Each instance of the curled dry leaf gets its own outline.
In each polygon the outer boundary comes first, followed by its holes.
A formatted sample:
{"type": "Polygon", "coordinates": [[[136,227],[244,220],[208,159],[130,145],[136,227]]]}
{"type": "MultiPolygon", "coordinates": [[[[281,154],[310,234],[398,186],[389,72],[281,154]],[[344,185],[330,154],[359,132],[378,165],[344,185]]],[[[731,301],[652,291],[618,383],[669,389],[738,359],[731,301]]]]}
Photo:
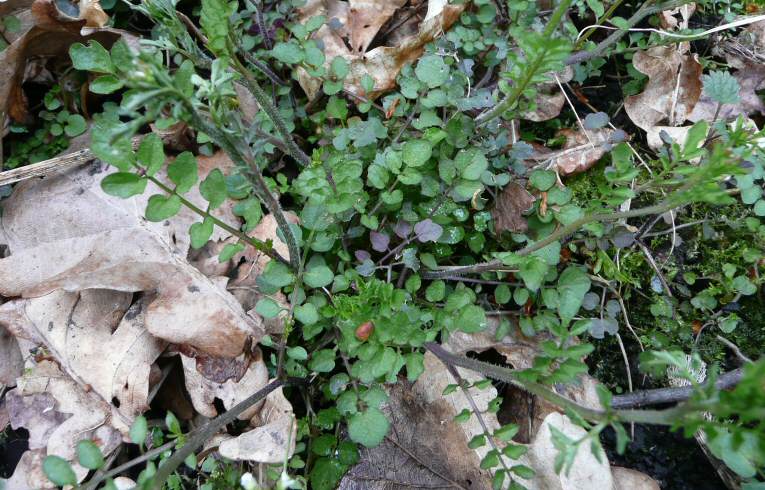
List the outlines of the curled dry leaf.
{"type": "MultiPolygon", "coordinates": [[[[414,385],[408,385],[403,380],[388,387],[389,400],[383,409],[391,423],[390,435],[378,446],[364,451],[361,462],[350,469],[339,485],[340,490],[372,489],[377,490],[391,488],[390,481],[412,488],[454,487],[455,483],[464,488],[491,489],[491,473],[480,468],[480,462],[490,449],[487,444],[473,451],[466,446],[470,440],[484,431],[475,416],[464,423],[456,423],[453,418],[464,409],[470,409],[469,403],[460,390],[442,396],[444,388],[455,382],[441,362],[429,352],[425,352],[424,371],[414,385]]],[[[500,425],[494,414],[485,411],[489,403],[497,394],[493,387],[482,390],[473,387],[469,389],[490,431],[498,429],[500,425]]],[[[460,369],[460,374],[471,383],[482,378],[469,371],[460,369]]]]}
{"type": "Polygon", "coordinates": [[[292,455],[295,449],[297,434],[297,423],[290,403],[284,396],[281,388],[268,395],[261,405],[257,414],[252,418],[250,424],[256,427],[236,437],[223,437],[219,446],[219,453],[225,458],[242,461],[249,461],[263,463],[281,463],[292,455]]]}
{"type": "MultiPolygon", "coordinates": [[[[338,56],[347,60],[351,69],[345,80],[345,89],[355,94],[372,99],[396,87],[395,79],[404,65],[417,59],[422,54],[425,45],[446,32],[459,17],[467,4],[449,5],[439,1],[436,8],[428,10],[428,17],[420,25],[416,34],[403,38],[394,46],[380,46],[366,52],[367,47],[385,21],[381,16],[393,14],[391,8],[402,1],[388,2],[373,0],[362,2],[347,2],[336,0],[310,0],[300,11],[300,21],[305,22],[316,15],[325,15],[329,21],[313,35],[324,44],[325,67],[329,67],[332,60],[338,56]],[[368,92],[363,91],[361,81],[366,74],[374,80],[374,88],[368,92]],[[371,19],[373,12],[379,12],[379,18],[371,19]],[[357,12],[351,12],[351,8],[356,8],[357,12]]],[[[300,67],[297,71],[298,82],[311,100],[321,89],[322,79],[312,77],[300,67]]]]}
{"type": "MultiPolygon", "coordinates": [[[[210,418],[217,416],[218,412],[215,406],[215,400],[219,399],[225,408],[229,409],[266,385],[268,381],[268,372],[258,350],[258,355],[247,363],[247,368],[240,380],[228,379],[224,381],[219,381],[220,377],[213,374],[208,372],[204,374],[199,371],[199,361],[181,353],[186,388],[190,396],[195,410],[204,416],[210,418]],[[217,376],[218,380],[209,379],[217,376]]],[[[221,366],[227,366],[230,370],[233,364],[244,363],[243,359],[218,359],[214,361],[221,366]]],[[[246,420],[254,416],[260,407],[255,405],[241,414],[238,419],[246,420]]]]}
{"type": "MultiPolygon", "coordinates": [[[[28,70],[28,66],[34,59],[37,64],[40,60],[59,59],[68,60],[68,49],[71,44],[95,39],[108,47],[123,35],[120,31],[104,28],[109,18],[100,7],[98,0],[81,1],[79,7],[73,7],[78,14],[74,18],[61,11],[54,0],[14,1],[0,2],[0,18],[12,14],[22,17],[23,30],[0,55],[0,112],[7,114],[16,121],[25,122],[28,118],[26,99],[22,87],[26,77],[38,70],[28,70]],[[85,26],[95,28],[84,33],[85,26]]],[[[68,2],[62,2],[58,5],[66,6],[68,2]]]]}
{"type": "Polygon", "coordinates": [[[565,129],[558,133],[565,136],[566,140],[561,150],[555,151],[550,151],[543,147],[536,146],[534,152],[529,159],[548,168],[555,169],[559,175],[563,176],[583,172],[591,167],[610,150],[611,146],[625,139],[626,135],[623,131],[606,128],[601,128],[590,130],[577,130],[565,129]]]}
{"type": "Polygon", "coordinates": [[[560,113],[566,101],[566,97],[559,85],[570,81],[573,77],[574,73],[572,66],[566,66],[561,72],[553,75],[551,80],[540,83],[535,86],[537,93],[534,102],[533,108],[524,112],[521,116],[521,118],[537,122],[546,121],[557,117],[560,113]]]}
{"type": "Polygon", "coordinates": [[[682,126],[689,118],[702,93],[702,85],[701,81],[702,67],[695,54],[688,53],[688,43],[682,43],[678,46],[659,46],[635,53],[633,60],[633,67],[650,78],[642,94],[630,96],[625,99],[625,110],[634,124],[649,133],[657,134],[666,127],[682,126]]]}
{"type": "Polygon", "coordinates": [[[535,199],[524,187],[516,182],[509,182],[497,197],[492,214],[494,221],[495,232],[499,235],[506,231],[514,233],[527,231],[528,226],[527,221],[522,215],[529,210],[535,201],[535,199]]]}
{"type": "Polygon", "coordinates": [[[166,345],[149,334],[144,326],[144,300],[130,307],[131,293],[93,289],[72,293],[60,290],[38,298],[15,300],[0,306],[0,323],[17,336],[42,346],[79,385],[97,394],[105,404],[112,404],[116,426],[126,431],[136,416],[148,409],[149,375],[151,366],[166,345]]]}
{"type": "Polygon", "coordinates": [[[35,445],[43,446],[25,453],[11,480],[21,488],[56,488],[45,476],[41,468],[44,456],[54,454],[69,460],[80,482],[90,471],[78,465],[75,449],[77,442],[84,439],[92,440],[98,445],[104,455],[110,454],[121,442],[120,432],[110,425],[110,406],[93,391],[87,392],[67,375],[61,371],[55,361],[43,360],[30,368],[18,381],[18,386],[7,395],[16,399],[13,410],[10,414],[14,427],[24,427],[30,430],[41,421],[40,415],[32,412],[40,408],[49,408],[50,396],[55,400],[55,419],[51,415],[45,422],[47,426],[46,432],[35,439],[35,445]],[[62,420],[56,427],[51,426],[53,420],[62,420]],[[21,469],[21,475],[16,476],[21,469]]]}
{"type": "MultiPolygon", "coordinates": [[[[739,94],[740,100],[735,104],[725,104],[720,109],[718,118],[728,120],[733,119],[740,115],[765,114],[765,104],[757,92],[765,89],[765,20],[747,26],[742,32],[735,37],[722,41],[715,46],[714,52],[725,58],[729,66],[736,70],[731,74],[738,81],[740,88],[739,94]]],[[[703,120],[712,121],[717,110],[717,103],[703,94],[689,119],[695,122],[703,120]]]]}
{"type": "Polygon", "coordinates": [[[129,292],[156,292],[145,308],[145,327],[152,335],[176,344],[188,344],[211,355],[233,357],[241,353],[249,336],[257,342],[263,334],[263,328],[257,319],[247,316],[234,297],[187,262],[187,224],[199,218],[186,216],[186,207],[177,217],[163,223],[148,223],[142,216],[149,195],[162,192],[153,187],[142,195],[126,200],[105,195],[100,187],[100,182],[108,173],[96,163],[40,180],[24,182],[17,187],[4,208],[2,224],[8,236],[11,255],[0,260],[0,275],[5,279],[0,286],[0,294],[7,296],[39,297],[57,289],[72,291],[97,288],[129,292]]]}

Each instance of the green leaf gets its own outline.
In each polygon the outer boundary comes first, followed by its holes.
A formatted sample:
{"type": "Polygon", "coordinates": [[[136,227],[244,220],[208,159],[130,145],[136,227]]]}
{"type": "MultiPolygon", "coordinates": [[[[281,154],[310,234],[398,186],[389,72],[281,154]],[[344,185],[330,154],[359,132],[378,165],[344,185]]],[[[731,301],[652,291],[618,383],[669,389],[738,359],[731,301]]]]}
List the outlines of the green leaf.
{"type": "Polygon", "coordinates": [[[214,168],[208,175],[199,187],[201,195],[208,201],[211,209],[216,209],[224,202],[227,197],[225,178],[220,169],[214,168]]]}
{"type": "Polygon", "coordinates": [[[142,415],[136,416],[136,418],[130,428],[129,435],[131,441],[135,444],[142,444],[145,442],[148,431],[148,426],[146,418],[142,415]]]}
{"type": "Polygon", "coordinates": [[[147,176],[153,176],[162,166],[165,160],[164,147],[161,139],[156,133],[151,133],[143,138],[139,146],[137,153],[137,162],[145,167],[147,176]]]}
{"type": "Polygon", "coordinates": [[[321,373],[329,373],[335,368],[335,351],[332,349],[322,349],[313,354],[308,364],[308,368],[313,371],[321,373]]]}
{"type": "Polygon", "coordinates": [[[737,104],[740,100],[740,86],[738,81],[730,73],[721,71],[712,71],[710,74],[702,76],[703,88],[704,94],[719,104],[737,104]]]}
{"type": "Polygon", "coordinates": [[[200,15],[200,25],[204,33],[208,39],[207,47],[215,54],[219,56],[227,54],[228,49],[227,42],[231,23],[230,18],[236,10],[238,2],[227,2],[224,0],[202,0],[202,7],[200,15]]]}
{"type": "Polygon", "coordinates": [[[743,295],[752,295],[757,291],[757,287],[745,276],[738,276],[732,281],[732,285],[736,291],[740,292],[743,295]]]}
{"type": "Polygon", "coordinates": [[[291,41],[289,42],[276,44],[271,51],[271,55],[276,59],[286,64],[290,64],[291,65],[300,63],[304,58],[304,52],[297,43],[291,41]]]}
{"type": "Polygon", "coordinates": [[[408,381],[413,382],[417,380],[424,370],[424,355],[419,352],[412,352],[405,355],[405,360],[407,373],[407,377],[408,381]]]}
{"type": "Polygon", "coordinates": [[[179,196],[175,195],[168,196],[162,195],[154,195],[149,198],[145,214],[147,220],[154,222],[161,222],[177,214],[181,206],[181,201],[179,196]]]}
{"type": "Polygon", "coordinates": [[[548,270],[548,264],[542,259],[535,256],[530,256],[524,258],[520,265],[518,274],[523,281],[527,289],[533,291],[537,291],[541,285],[548,270]]]}
{"type": "Polygon", "coordinates": [[[182,434],[180,423],[176,416],[170,411],[168,411],[165,417],[165,424],[168,430],[174,435],[178,435],[182,434]]]}
{"type": "Polygon", "coordinates": [[[488,160],[480,149],[476,148],[462,149],[456,156],[454,161],[455,167],[462,178],[471,181],[479,180],[483,172],[487,170],[488,166],[488,160]]]}
{"type": "Polygon", "coordinates": [[[176,193],[183,194],[189,191],[197,181],[198,178],[197,163],[196,159],[191,152],[185,151],[178,155],[174,161],[168,165],[167,173],[171,181],[176,184],[176,193]]]}
{"type": "Polygon", "coordinates": [[[114,92],[123,87],[123,82],[114,75],[103,75],[93,80],[89,85],[89,90],[94,93],[99,94],[109,94],[114,92]]]}
{"type": "Polygon", "coordinates": [[[45,458],[43,462],[43,470],[48,479],[57,486],[73,485],[77,485],[77,478],[69,462],[59,456],[51,455],[45,458]]]}
{"type": "Polygon", "coordinates": [[[212,219],[206,216],[203,221],[194,223],[190,227],[189,231],[191,242],[191,247],[194,249],[198,249],[204,246],[211,238],[214,228],[214,224],[212,219]]]}
{"type": "Polygon", "coordinates": [[[234,257],[237,253],[241,252],[245,248],[244,244],[240,243],[233,244],[229,243],[223,249],[219,254],[218,259],[220,264],[227,261],[234,257]]]}
{"type": "Polygon", "coordinates": [[[67,123],[64,129],[67,136],[72,137],[78,136],[83,133],[87,130],[87,123],[82,115],[76,114],[71,114],[67,119],[67,123]]]}
{"type": "Polygon", "coordinates": [[[469,305],[460,311],[457,321],[457,326],[462,332],[473,333],[481,331],[485,329],[487,325],[485,311],[480,307],[476,305],[469,305]]]}
{"type": "Polygon", "coordinates": [[[108,175],[101,182],[101,188],[107,194],[122,198],[127,198],[144,193],[148,180],[136,174],[128,172],[117,172],[108,175]]]}
{"type": "Polygon", "coordinates": [[[270,285],[278,289],[293,283],[295,278],[293,274],[285,264],[273,260],[268,262],[263,272],[258,278],[261,279],[270,285]]]}
{"type": "Polygon", "coordinates": [[[440,280],[436,280],[429,285],[425,293],[427,301],[434,302],[442,301],[445,296],[445,291],[446,289],[444,281],[440,280]]]}
{"type": "Polygon", "coordinates": [[[102,45],[95,41],[90,41],[88,46],[78,43],[71,45],[69,49],[69,53],[75,69],[100,73],[113,74],[115,69],[108,51],[102,45]]]}
{"type": "Polygon", "coordinates": [[[303,276],[304,283],[310,287],[314,288],[318,288],[326,286],[332,283],[334,276],[333,272],[326,265],[320,264],[312,266],[309,265],[303,276]]]}
{"type": "Polygon", "coordinates": [[[237,203],[233,208],[233,212],[234,214],[243,218],[245,222],[243,230],[247,232],[250,231],[256,227],[260,221],[263,215],[260,203],[256,198],[250,198],[237,203]]]}
{"type": "Polygon", "coordinates": [[[311,325],[315,323],[319,320],[319,315],[316,306],[311,303],[307,303],[294,308],[296,309],[294,311],[295,318],[305,325],[311,325]]]}
{"type": "Polygon", "coordinates": [[[369,448],[375,447],[380,444],[389,431],[390,423],[382,412],[376,408],[368,408],[366,411],[355,414],[348,419],[348,432],[350,439],[369,448]]]}
{"type": "Polygon", "coordinates": [[[104,463],[104,457],[99,447],[93,442],[89,440],[82,440],[77,443],[76,449],[79,463],[85,468],[93,470],[99,469],[104,463]]]}
{"type": "Polygon", "coordinates": [[[308,360],[308,354],[304,347],[297,346],[295,347],[291,347],[286,350],[286,353],[289,358],[300,361],[308,360]]]}
{"type": "Polygon", "coordinates": [[[558,280],[558,286],[559,300],[558,311],[561,318],[564,322],[570,321],[578,312],[582,304],[585,294],[589,291],[591,284],[589,277],[579,267],[569,266],[563,271],[558,280]]]}
{"type": "Polygon", "coordinates": [[[341,80],[345,78],[349,74],[350,66],[346,59],[341,56],[336,56],[332,61],[330,65],[330,74],[335,77],[341,80]]]}
{"type": "Polygon", "coordinates": [[[257,303],[255,307],[255,312],[267,319],[271,319],[277,317],[282,309],[278,303],[272,299],[267,297],[262,297],[257,303]]]}
{"type": "Polygon", "coordinates": [[[412,167],[419,167],[425,164],[430,158],[432,154],[432,146],[429,141],[421,139],[416,139],[405,142],[402,149],[402,159],[405,164],[412,167]]]}
{"type": "Polygon", "coordinates": [[[440,56],[436,55],[426,55],[420,59],[415,69],[415,74],[419,80],[426,84],[430,89],[435,88],[445,83],[449,77],[449,68],[440,56]]]}
{"type": "Polygon", "coordinates": [[[554,172],[546,170],[534,170],[530,175],[529,180],[532,186],[536,188],[541,191],[545,191],[551,188],[555,184],[556,180],[556,176],[554,172]]]}

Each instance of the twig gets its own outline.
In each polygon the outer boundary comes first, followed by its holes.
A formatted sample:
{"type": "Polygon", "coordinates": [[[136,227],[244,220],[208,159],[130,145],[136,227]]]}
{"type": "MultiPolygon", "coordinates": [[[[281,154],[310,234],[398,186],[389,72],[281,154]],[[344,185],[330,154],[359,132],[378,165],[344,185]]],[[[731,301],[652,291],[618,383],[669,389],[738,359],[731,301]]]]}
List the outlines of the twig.
{"type": "Polygon", "coordinates": [[[731,349],[738,359],[744,363],[749,364],[753,362],[752,359],[745,355],[736,344],[732,342],[726,338],[718,334],[716,338],[730,349],[731,349]]]}
{"type": "MultiPolygon", "coordinates": [[[[576,232],[583,226],[592,222],[608,222],[648,215],[664,213],[677,205],[668,201],[660,204],[623,212],[604,212],[587,215],[557,230],[541,240],[530,244],[514,254],[518,256],[526,256],[558,240],[566,237],[576,232]]],[[[425,279],[439,279],[443,277],[493,271],[500,267],[504,267],[502,260],[495,259],[490,261],[469,266],[435,270],[431,271],[425,271],[420,275],[425,279]]]]}
{"type": "Polygon", "coordinates": [[[166,480],[183,462],[186,458],[194,452],[221,429],[233,421],[243,412],[264,398],[277,389],[287,384],[292,384],[302,380],[292,379],[275,379],[258,391],[222,414],[211,420],[191,433],[190,433],[186,443],[173,454],[158,468],[157,472],[153,477],[149,488],[153,490],[161,490],[166,480]]]}
{"type": "Polygon", "coordinates": [[[95,475],[86,484],[82,486],[82,490],[95,490],[102,481],[111,477],[119,474],[132,467],[151,459],[156,456],[174,447],[177,443],[177,441],[173,440],[149,451],[107,472],[100,475],[95,475]]]}
{"type": "Polygon", "coordinates": [[[609,422],[616,421],[642,423],[673,426],[692,408],[684,405],[662,410],[634,410],[626,409],[605,411],[588,408],[568,398],[557,393],[546,386],[529,380],[520,375],[518,371],[487,363],[447,352],[442,346],[433,342],[427,342],[423,346],[439,358],[446,366],[450,364],[472,370],[496,380],[506,382],[561,408],[565,410],[571,410],[577,413],[584,419],[599,422],[609,422]]]}
{"type": "MultiPolygon", "coordinates": [[[[693,387],[690,385],[686,386],[636,391],[629,394],[617,395],[612,398],[612,408],[617,409],[624,409],[652,405],[672,403],[684,401],[690,398],[693,392],[693,387]]],[[[716,388],[722,390],[731,388],[735,386],[740,382],[743,372],[741,368],[720,375],[715,384],[716,388]]]]}

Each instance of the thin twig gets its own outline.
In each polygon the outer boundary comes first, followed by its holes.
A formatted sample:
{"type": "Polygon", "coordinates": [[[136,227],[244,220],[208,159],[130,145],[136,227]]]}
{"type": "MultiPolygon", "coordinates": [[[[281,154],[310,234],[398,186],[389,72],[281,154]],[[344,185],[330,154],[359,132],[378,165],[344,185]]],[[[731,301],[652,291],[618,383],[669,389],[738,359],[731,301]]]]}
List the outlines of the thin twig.
{"type": "MultiPolygon", "coordinates": [[[[632,408],[650,405],[655,405],[680,402],[689,399],[693,393],[693,386],[686,386],[636,391],[630,394],[616,395],[612,398],[612,408],[617,409],[623,409],[632,408]]],[[[742,368],[737,369],[720,375],[715,384],[716,388],[722,390],[728,389],[737,385],[741,380],[743,373],[742,368]]]]}

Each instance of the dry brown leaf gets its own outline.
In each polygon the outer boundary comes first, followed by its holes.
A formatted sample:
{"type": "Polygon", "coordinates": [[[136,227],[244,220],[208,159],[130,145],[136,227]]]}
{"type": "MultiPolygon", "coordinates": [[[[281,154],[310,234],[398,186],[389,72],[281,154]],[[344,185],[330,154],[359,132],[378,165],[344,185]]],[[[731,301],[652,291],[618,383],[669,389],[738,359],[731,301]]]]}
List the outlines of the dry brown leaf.
{"type": "Polygon", "coordinates": [[[381,28],[395,12],[399,8],[405,4],[408,0],[349,0],[348,21],[348,27],[350,34],[351,47],[354,53],[359,54],[365,53],[369,45],[373,40],[381,28]]]}
{"type": "Polygon", "coordinates": [[[529,210],[535,201],[535,198],[521,185],[516,182],[509,182],[497,197],[492,214],[494,221],[495,232],[499,235],[506,231],[514,233],[519,232],[525,232],[529,226],[523,214],[529,210]]]}
{"type": "Polygon", "coordinates": [[[0,306],[0,323],[20,337],[41,345],[79,385],[98,394],[104,402],[113,406],[120,423],[119,428],[126,430],[137,415],[148,409],[149,375],[151,366],[164,348],[166,344],[151,336],[144,327],[144,300],[130,307],[131,293],[93,289],[72,293],[59,290],[38,298],[16,300],[0,306]]]}
{"type": "MultiPolygon", "coordinates": [[[[196,360],[181,354],[186,388],[190,396],[195,410],[204,416],[210,418],[217,416],[218,412],[215,407],[215,399],[220,399],[225,408],[229,409],[266,385],[268,381],[268,372],[265,364],[259,356],[250,363],[247,370],[239,381],[231,379],[221,383],[209,379],[198,371],[196,360]]],[[[256,405],[241,413],[239,420],[246,420],[254,416],[260,407],[256,405]]]]}
{"type": "MultiPolygon", "coordinates": [[[[726,104],[721,107],[718,115],[718,119],[729,120],[734,119],[740,115],[765,114],[765,104],[760,96],[756,92],[765,89],[765,20],[750,25],[734,38],[725,40],[715,47],[715,53],[725,57],[727,63],[736,70],[732,74],[740,86],[740,102],[733,104],[726,104]]],[[[697,122],[703,120],[710,121],[714,118],[718,105],[703,93],[701,98],[689,117],[691,121],[697,122]]]]}
{"type": "Polygon", "coordinates": [[[625,110],[635,125],[648,132],[660,126],[676,127],[682,125],[690,116],[701,95],[702,89],[701,78],[702,68],[695,54],[688,53],[688,43],[683,43],[678,46],[659,46],[635,53],[633,60],[633,67],[650,78],[642,94],[630,96],[625,99],[625,110]]]}
{"type": "MultiPolygon", "coordinates": [[[[404,65],[419,58],[427,44],[446,32],[459,17],[467,4],[449,5],[438,1],[441,10],[434,9],[429,18],[421,23],[417,34],[402,39],[396,46],[381,46],[366,52],[355,52],[348,48],[346,41],[359,40],[351,46],[368,46],[367,39],[373,28],[364,29],[365,22],[355,22],[353,27],[360,28],[364,32],[353,32],[350,23],[352,16],[348,2],[337,0],[311,0],[300,11],[300,22],[304,22],[316,15],[325,15],[330,21],[319,29],[314,35],[314,39],[320,40],[324,46],[326,68],[337,55],[349,61],[350,71],[345,80],[345,89],[355,94],[373,99],[386,92],[395,88],[397,75],[404,65]],[[364,75],[369,75],[374,81],[374,88],[368,94],[362,89],[361,82],[364,75]],[[333,18],[343,25],[338,29],[332,29],[333,18]]],[[[298,82],[311,100],[320,92],[322,79],[311,77],[304,69],[298,68],[297,73],[298,82]]],[[[384,4],[382,1],[365,3],[384,4]]]]}
{"type": "Polygon", "coordinates": [[[43,458],[47,455],[56,455],[69,460],[80,482],[90,471],[78,465],[75,447],[80,440],[89,439],[96,443],[104,455],[110,454],[121,442],[120,433],[110,425],[110,407],[93,392],[87,392],[58,368],[55,362],[44,360],[30,368],[18,381],[18,386],[7,395],[21,399],[16,407],[21,411],[13,411],[10,415],[16,426],[22,426],[29,430],[41,421],[39,414],[32,413],[31,408],[41,408],[48,400],[47,395],[55,399],[55,409],[64,420],[55,428],[49,428],[34,442],[45,447],[37,450],[32,450],[30,455],[23,459],[16,471],[24,470],[18,479],[15,474],[12,480],[27,484],[29,488],[56,488],[52,483],[42,476],[41,466],[43,458]],[[29,402],[25,399],[33,397],[29,402]]]}
{"type": "Polygon", "coordinates": [[[645,474],[632,469],[622,467],[612,466],[611,470],[614,483],[614,489],[619,490],[660,490],[660,487],[657,481],[645,474]]]}
{"type": "Polygon", "coordinates": [[[679,30],[688,29],[690,18],[696,10],[696,3],[689,3],[673,9],[661,11],[659,17],[661,27],[666,30],[679,30]]]}
{"type": "Polygon", "coordinates": [[[23,368],[23,358],[16,339],[5,329],[0,326],[0,384],[6,387],[15,386],[16,378],[21,375],[23,368]]]}
{"type": "MultiPolygon", "coordinates": [[[[471,409],[468,401],[460,390],[446,395],[442,394],[447,385],[455,382],[441,362],[429,352],[426,351],[424,363],[425,370],[414,385],[408,385],[403,379],[388,388],[389,400],[383,408],[390,420],[392,426],[389,437],[378,446],[364,451],[361,462],[349,470],[339,485],[340,490],[372,489],[376,490],[399,488],[393,482],[411,488],[424,488],[436,486],[450,487],[455,482],[467,489],[491,489],[491,473],[480,468],[480,461],[490,448],[486,445],[473,451],[466,446],[473,437],[484,432],[476,417],[472,417],[466,422],[458,425],[453,418],[464,409],[471,409]]],[[[469,389],[479,409],[486,410],[488,404],[496,395],[496,391],[492,386],[482,391],[474,387],[469,389]]],[[[484,411],[483,416],[490,431],[498,429],[500,425],[494,414],[484,411]]],[[[461,375],[470,382],[478,381],[481,377],[470,371],[459,369],[461,375]]]]}
{"type": "Polygon", "coordinates": [[[297,432],[297,423],[290,403],[284,396],[281,388],[269,394],[260,406],[258,411],[253,417],[250,424],[256,427],[236,437],[221,438],[218,450],[223,457],[234,460],[264,463],[281,463],[292,455],[295,449],[297,432]]]}
{"type": "Polygon", "coordinates": [[[108,47],[123,35],[118,30],[102,29],[109,17],[101,10],[98,0],[89,0],[80,2],[79,17],[70,17],[58,9],[54,0],[35,0],[31,1],[0,2],[0,17],[13,13],[22,17],[22,26],[25,30],[4,50],[0,54],[0,112],[7,114],[16,121],[26,121],[28,117],[25,98],[22,87],[30,60],[67,59],[70,44],[95,39],[108,47]],[[87,26],[96,28],[85,33],[81,30],[87,26]]]}
{"type": "Polygon", "coordinates": [[[562,130],[557,134],[565,136],[566,140],[561,150],[553,151],[541,145],[533,144],[534,151],[528,160],[542,166],[555,170],[560,176],[564,176],[581,172],[588,169],[610,150],[611,146],[626,139],[626,135],[623,131],[605,128],[590,130],[578,130],[566,129],[562,130]]]}
{"type": "Polygon", "coordinates": [[[257,342],[263,334],[263,328],[257,319],[247,316],[233,296],[188,263],[185,258],[188,250],[188,224],[199,219],[184,208],[178,216],[163,223],[149,223],[142,216],[148,196],[159,191],[151,188],[143,195],[128,199],[114,198],[103,193],[99,183],[108,173],[96,163],[41,180],[27,181],[17,186],[4,207],[2,224],[8,236],[11,256],[0,260],[0,275],[5,279],[0,286],[0,294],[7,296],[39,297],[57,289],[72,291],[95,288],[132,292],[156,292],[146,307],[145,326],[152,335],[177,344],[188,344],[211,355],[233,358],[241,353],[249,336],[257,342]]]}
{"type": "Polygon", "coordinates": [[[566,101],[566,96],[561,90],[558,82],[563,83],[569,82],[573,78],[574,72],[572,66],[567,66],[561,72],[554,75],[558,78],[557,82],[553,76],[552,80],[543,82],[536,85],[537,93],[535,97],[533,110],[525,111],[521,116],[523,119],[539,122],[546,121],[557,117],[560,113],[566,101]]]}

